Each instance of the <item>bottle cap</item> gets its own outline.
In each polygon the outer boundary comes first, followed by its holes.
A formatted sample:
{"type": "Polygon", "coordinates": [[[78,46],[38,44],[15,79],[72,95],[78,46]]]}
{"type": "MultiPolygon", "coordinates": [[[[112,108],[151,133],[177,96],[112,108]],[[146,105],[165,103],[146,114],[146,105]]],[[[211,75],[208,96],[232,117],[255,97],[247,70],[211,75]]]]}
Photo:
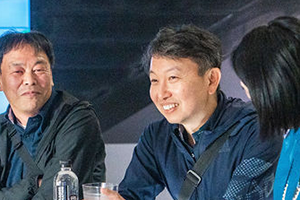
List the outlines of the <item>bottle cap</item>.
{"type": "Polygon", "coordinates": [[[67,160],[65,161],[59,161],[59,162],[62,168],[63,167],[71,167],[71,160],[67,160]]]}

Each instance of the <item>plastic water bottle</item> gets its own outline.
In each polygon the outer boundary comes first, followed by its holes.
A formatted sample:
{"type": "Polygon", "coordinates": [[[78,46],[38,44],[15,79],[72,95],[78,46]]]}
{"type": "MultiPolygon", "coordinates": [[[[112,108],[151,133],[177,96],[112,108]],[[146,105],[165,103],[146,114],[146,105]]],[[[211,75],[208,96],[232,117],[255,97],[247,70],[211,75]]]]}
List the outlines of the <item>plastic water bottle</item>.
{"type": "Polygon", "coordinates": [[[79,200],[79,186],[78,179],[76,175],[71,169],[71,162],[69,161],[60,161],[61,169],[55,176],[54,178],[53,185],[53,199],[56,200],[79,200]]]}

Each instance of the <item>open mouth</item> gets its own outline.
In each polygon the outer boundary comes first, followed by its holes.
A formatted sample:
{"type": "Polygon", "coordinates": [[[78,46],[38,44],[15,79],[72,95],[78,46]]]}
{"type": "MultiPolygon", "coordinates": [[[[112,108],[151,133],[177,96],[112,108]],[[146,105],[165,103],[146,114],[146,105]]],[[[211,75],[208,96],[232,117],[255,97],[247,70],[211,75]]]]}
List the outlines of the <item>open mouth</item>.
{"type": "Polygon", "coordinates": [[[169,110],[178,106],[180,104],[175,103],[173,104],[164,105],[163,108],[165,110],[169,110]]]}

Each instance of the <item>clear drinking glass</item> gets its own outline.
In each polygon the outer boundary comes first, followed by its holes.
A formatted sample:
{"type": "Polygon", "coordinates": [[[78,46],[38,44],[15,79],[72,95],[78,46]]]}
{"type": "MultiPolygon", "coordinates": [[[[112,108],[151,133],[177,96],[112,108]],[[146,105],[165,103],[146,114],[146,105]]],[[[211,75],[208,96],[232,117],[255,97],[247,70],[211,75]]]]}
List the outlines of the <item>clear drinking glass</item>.
{"type": "Polygon", "coordinates": [[[118,191],[118,186],[117,184],[101,182],[98,182],[94,183],[86,183],[82,185],[83,190],[83,194],[84,200],[108,200],[107,196],[101,194],[101,188],[106,188],[114,191],[118,191]]]}

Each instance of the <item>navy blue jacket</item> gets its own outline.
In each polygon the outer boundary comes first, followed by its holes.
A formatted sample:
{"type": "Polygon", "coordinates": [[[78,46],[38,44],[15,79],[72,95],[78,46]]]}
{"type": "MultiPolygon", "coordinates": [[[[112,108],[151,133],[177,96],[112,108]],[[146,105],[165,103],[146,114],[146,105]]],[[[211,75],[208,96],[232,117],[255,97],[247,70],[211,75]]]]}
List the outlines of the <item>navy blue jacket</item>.
{"type": "Polygon", "coordinates": [[[272,199],[272,190],[275,171],[279,156],[282,143],[282,137],[276,137],[265,140],[260,139],[259,134],[259,128],[257,116],[252,105],[245,103],[241,99],[227,98],[221,91],[218,97],[218,106],[213,114],[203,127],[200,128],[201,139],[196,141],[196,145],[189,150],[181,139],[177,136],[178,130],[178,124],[171,124],[165,119],[151,124],[146,128],[134,150],[133,156],[124,178],[119,187],[120,194],[127,200],[152,200],[166,187],[173,199],[177,199],[182,184],[185,178],[187,171],[193,167],[197,158],[214,140],[230,128],[232,124],[238,122],[238,124],[231,134],[229,138],[222,147],[214,161],[211,164],[202,178],[202,181],[193,194],[191,200],[199,199],[204,200],[227,199],[251,199],[255,200],[266,199],[272,199]],[[196,158],[192,157],[196,154],[196,158]]]}

